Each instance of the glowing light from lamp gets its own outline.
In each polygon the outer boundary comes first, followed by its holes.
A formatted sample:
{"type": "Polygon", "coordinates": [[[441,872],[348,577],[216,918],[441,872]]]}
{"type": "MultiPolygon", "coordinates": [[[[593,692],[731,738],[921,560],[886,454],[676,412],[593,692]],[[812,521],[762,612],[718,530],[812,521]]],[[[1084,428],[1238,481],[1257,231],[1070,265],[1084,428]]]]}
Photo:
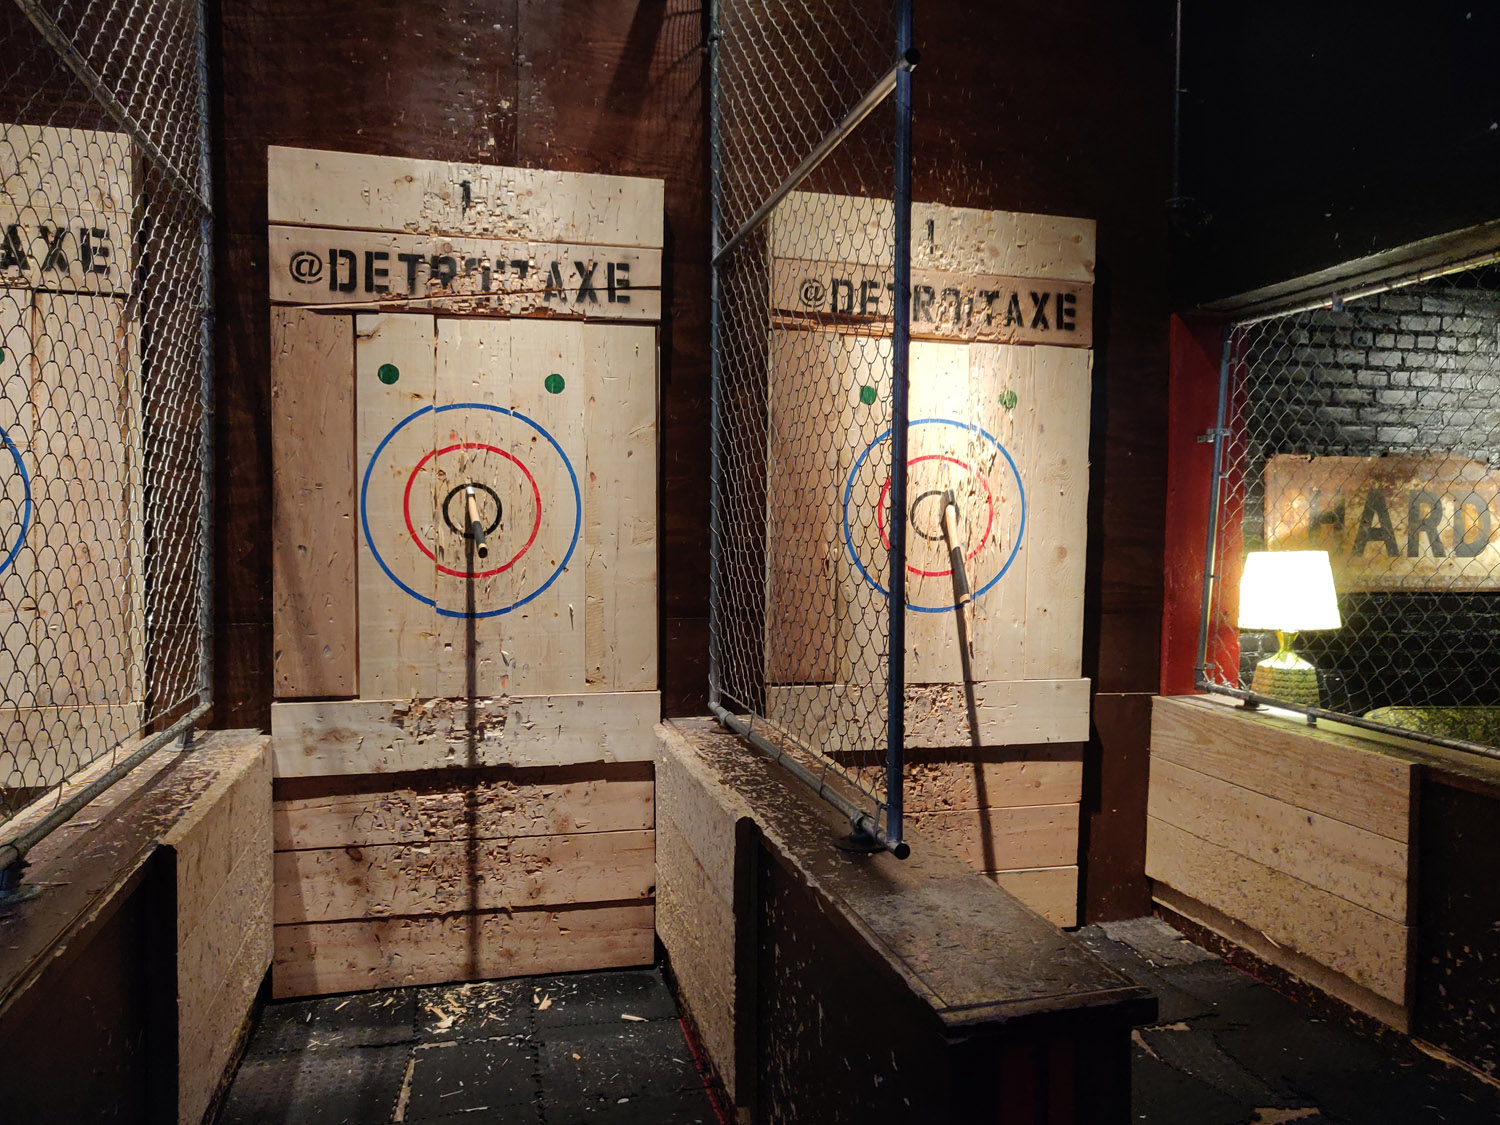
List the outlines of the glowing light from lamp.
{"type": "Polygon", "coordinates": [[[1341,628],[1341,622],[1328,551],[1276,551],[1272,552],[1250,552],[1245,558],[1240,590],[1238,628],[1290,632],[1341,628]]]}

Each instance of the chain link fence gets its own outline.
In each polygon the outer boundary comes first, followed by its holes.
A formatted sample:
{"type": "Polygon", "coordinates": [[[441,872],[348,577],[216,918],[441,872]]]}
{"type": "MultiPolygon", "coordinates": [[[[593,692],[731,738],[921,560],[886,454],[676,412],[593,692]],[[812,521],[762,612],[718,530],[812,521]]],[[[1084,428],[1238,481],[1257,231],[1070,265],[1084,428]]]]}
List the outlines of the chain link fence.
{"type": "Polygon", "coordinates": [[[903,583],[905,520],[890,521],[889,511],[905,511],[905,400],[909,278],[910,4],[871,5],[843,0],[720,0],[713,8],[711,29],[713,202],[715,223],[711,703],[721,720],[794,770],[850,816],[857,832],[904,855],[901,839],[901,743],[902,653],[903,583]]]}
{"type": "Polygon", "coordinates": [[[1492,261],[1456,268],[1368,295],[1236,325],[1227,336],[1214,497],[1215,517],[1209,580],[1205,585],[1201,686],[1500,755],[1500,502],[1500,266],[1492,261]],[[1294,606],[1306,583],[1285,580],[1267,597],[1246,569],[1253,552],[1327,552],[1338,619],[1317,621],[1294,606]]]}
{"type": "Polygon", "coordinates": [[[196,0],[18,0],[0,5],[0,191],[0,717],[0,868],[15,868],[24,851],[74,808],[207,710],[208,690],[208,366],[210,342],[209,205],[203,19],[196,0]]]}

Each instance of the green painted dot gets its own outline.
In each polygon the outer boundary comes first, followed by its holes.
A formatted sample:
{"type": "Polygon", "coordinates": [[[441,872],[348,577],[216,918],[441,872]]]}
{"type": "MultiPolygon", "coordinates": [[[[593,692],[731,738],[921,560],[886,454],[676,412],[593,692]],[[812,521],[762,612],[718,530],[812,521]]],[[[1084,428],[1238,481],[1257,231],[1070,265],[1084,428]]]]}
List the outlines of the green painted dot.
{"type": "Polygon", "coordinates": [[[861,404],[870,405],[875,403],[877,395],[874,387],[869,385],[865,385],[860,388],[859,397],[861,404]]]}
{"type": "Polygon", "coordinates": [[[4,348],[0,346],[0,361],[3,361],[5,359],[6,353],[4,348]]]}
{"type": "Polygon", "coordinates": [[[1018,394],[1013,390],[1006,390],[1000,395],[999,400],[1000,405],[1005,409],[1010,410],[1015,408],[1018,402],[1018,394]]]}
{"type": "Polygon", "coordinates": [[[557,394],[561,393],[565,386],[565,379],[558,373],[552,373],[547,376],[544,382],[544,386],[547,392],[553,394],[557,394]]]}
{"type": "Polygon", "coordinates": [[[393,364],[387,363],[381,365],[377,371],[377,377],[384,385],[391,385],[397,382],[399,378],[399,369],[393,364]]]}

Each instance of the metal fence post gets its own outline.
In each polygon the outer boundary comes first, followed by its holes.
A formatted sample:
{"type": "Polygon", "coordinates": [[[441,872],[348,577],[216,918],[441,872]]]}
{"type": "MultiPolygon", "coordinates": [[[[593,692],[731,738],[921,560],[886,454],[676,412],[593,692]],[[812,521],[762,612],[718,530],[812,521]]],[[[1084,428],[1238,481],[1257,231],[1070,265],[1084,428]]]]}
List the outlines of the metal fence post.
{"type": "MultiPolygon", "coordinates": [[[[912,94],[910,66],[902,66],[897,73],[895,90],[894,227],[892,358],[892,414],[890,518],[890,570],[888,682],[887,691],[886,830],[888,839],[897,844],[902,841],[904,749],[906,571],[908,406],[909,400],[912,94]]],[[[912,64],[912,0],[897,0],[897,58],[912,64]]]]}

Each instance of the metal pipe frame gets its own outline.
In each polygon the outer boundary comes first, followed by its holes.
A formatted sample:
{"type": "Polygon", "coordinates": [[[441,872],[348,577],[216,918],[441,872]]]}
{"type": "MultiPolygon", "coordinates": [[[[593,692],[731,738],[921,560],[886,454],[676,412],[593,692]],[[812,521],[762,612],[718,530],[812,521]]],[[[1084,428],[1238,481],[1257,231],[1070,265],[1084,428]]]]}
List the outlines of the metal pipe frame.
{"type": "Polygon", "coordinates": [[[9,869],[22,862],[28,852],[50,833],[73,817],[78,811],[120,779],[133,768],[174,739],[189,734],[197,721],[207,713],[209,704],[201,703],[163,731],[150,737],[134,751],[84,788],[75,793],[30,829],[0,846],[0,871],[9,869]]]}
{"type": "Polygon", "coordinates": [[[895,112],[892,367],[890,533],[890,581],[887,672],[886,841],[893,851],[902,845],[904,764],[905,628],[906,608],[909,385],[912,110],[912,0],[897,0],[897,49],[901,61],[895,69],[895,112]]]}
{"type": "MultiPolygon", "coordinates": [[[[174,166],[112,93],[103,80],[58,26],[50,14],[35,0],[14,0],[17,6],[49,46],[63,61],[116,124],[130,136],[146,158],[160,169],[178,191],[194,201],[206,211],[211,211],[212,203],[208,191],[196,189],[187,180],[182,171],[174,166]]],[[[199,6],[199,34],[203,33],[202,10],[199,6]]]]}
{"type": "Polygon", "coordinates": [[[721,551],[722,522],[721,435],[721,325],[719,244],[721,219],[720,208],[719,16],[720,0],[710,0],[708,12],[709,30],[707,42],[709,88],[711,245],[714,249],[711,270],[710,315],[710,569],[708,698],[711,708],[718,708],[722,697],[722,675],[720,656],[722,623],[720,609],[722,574],[721,551]]]}
{"type": "Polygon", "coordinates": [[[870,838],[897,857],[905,858],[911,850],[902,838],[904,751],[904,651],[906,538],[904,520],[890,520],[892,573],[887,671],[888,704],[886,717],[885,822],[852,802],[822,777],[771,743],[756,728],[724,707],[721,612],[723,505],[722,443],[722,272],[737,251],[790,193],[794,191],[894,92],[895,132],[894,173],[894,322],[892,334],[892,511],[905,511],[909,369],[911,158],[911,72],[918,60],[912,45],[912,0],[896,0],[897,60],[832,130],[828,133],[726,242],[722,238],[720,74],[720,0],[710,0],[707,43],[710,96],[710,189],[712,253],[711,262],[710,601],[709,708],[721,725],[782,766],[849,818],[854,834],[870,838]]]}
{"type": "MultiPolygon", "coordinates": [[[[206,709],[212,706],[214,658],[213,583],[214,489],[213,443],[214,421],[214,348],[215,328],[213,261],[213,216],[211,207],[205,207],[200,216],[200,281],[203,305],[200,315],[200,447],[201,471],[199,567],[199,704],[206,709]]],[[[208,76],[206,0],[198,0],[197,58],[199,137],[199,174],[202,193],[211,200],[212,174],[210,153],[211,133],[208,76]]]]}
{"type": "Polygon", "coordinates": [[[849,819],[853,832],[869,837],[898,859],[906,859],[910,853],[910,846],[900,839],[891,839],[874,815],[856,805],[811,769],[773,744],[750,725],[718,704],[711,704],[711,711],[722,727],[750,743],[755,749],[785,769],[849,819]]]}
{"type": "Polygon", "coordinates": [[[1229,324],[1224,327],[1222,337],[1218,401],[1213,437],[1212,494],[1207,525],[1204,560],[1204,572],[1201,590],[1198,654],[1195,671],[1197,679],[1205,679],[1207,670],[1208,627],[1211,614],[1211,599],[1214,584],[1218,577],[1218,528],[1222,498],[1222,478],[1228,394],[1230,350],[1236,325],[1229,324]]]}
{"type": "MultiPolygon", "coordinates": [[[[880,104],[898,85],[900,74],[910,72],[916,62],[909,49],[909,3],[907,6],[908,47],[899,51],[897,60],[848,113],[813,149],[743,224],[730,240],[715,253],[712,262],[716,268],[726,259],[761,225],[774,209],[810,175],[880,104]]],[[[716,87],[712,93],[716,102],[718,92],[716,87]]]]}

